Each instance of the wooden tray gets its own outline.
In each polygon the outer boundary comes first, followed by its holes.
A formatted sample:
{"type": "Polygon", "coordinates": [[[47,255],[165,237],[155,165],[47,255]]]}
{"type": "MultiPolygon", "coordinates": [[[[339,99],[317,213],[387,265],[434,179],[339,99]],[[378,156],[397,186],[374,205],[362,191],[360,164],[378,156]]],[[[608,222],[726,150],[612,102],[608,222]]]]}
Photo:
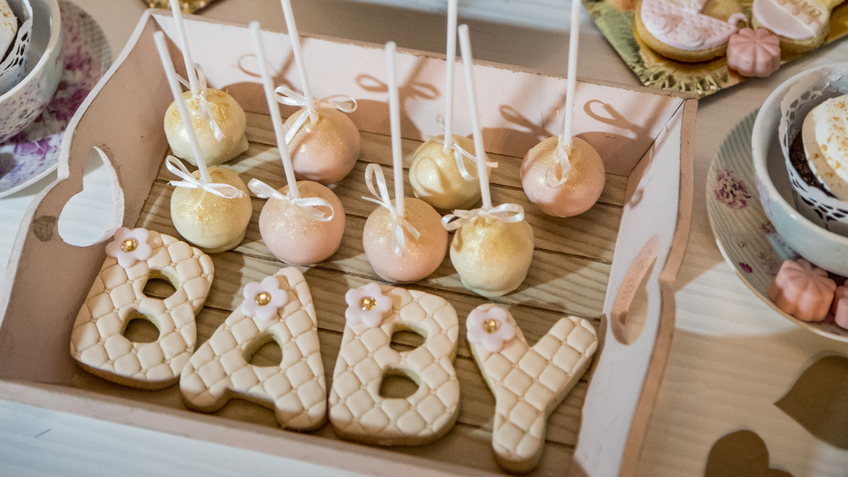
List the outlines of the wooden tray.
{"type": "MultiPolygon", "coordinates": [[[[608,184],[598,204],[581,216],[562,220],[544,216],[528,202],[519,184],[518,169],[525,151],[560,128],[555,114],[564,104],[565,79],[481,62],[475,68],[486,147],[492,158],[500,163],[491,178],[493,201],[522,203],[535,232],[536,250],[528,278],[518,290],[495,301],[510,308],[532,345],[565,313],[589,318],[599,329],[603,348],[592,370],[591,387],[585,378],[550,417],[544,458],[535,475],[560,475],[571,464],[571,475],[633,475],[643,436],[664,371],[674,327],[673,283],[685,250],[691,213],[693,137],[697,101],[671,93],[588,82],[578,82],[576,132],[596,147],[606,163],[608,184]]],[[[68,352],[73,321],[105,256],[106,237],[95,245],[81,248],[64,243],[55,225],[65,203],[82,189],[83,168],[93,147],[103,149],[113,181],[115,226],[142,226],[179,237],[169,218],[170,174],[162,167],[167,148],[161,117],[172,99],[151,36],[160,29],[170,38],[172,58],[179,58],[173,21],[167,11],[146,12],[123,52],[73,118],[64,141],[58,179],[34,200],[18,234],[3,287],[0,320],[0,398],[135,426],[376,475],[489,475],[503,472],[494,463],[490,442],[494,403],[462,339],[455,364],[461,383],[461,411],[457,426],[440,442],[417,448],[375,448],[338,440],[329,426],[308,434],[280,430],[271,411],[237,400],[213,415],[190,412],[181,403],[178,386],[151,393],[111,384],[78,369],[68,352]]],[[[347,212],[347,227],[341,249],[329,260],[304,272],[312,291],[319,320],[323,362],[330,380],[344,328],[344,291],[378,279],[364,256],[361,243],[362,225],[375,206],[365,201],[364,170],[369,161],[392,167],[382,46],[311,37],[303,42],[316,95],[347,94],[358,99],[360,108],[351,116],[362,132],[362,152],[355,170],[334,188],[347,212]]],[[[255,176],[278,188],[285,182],[246,27],[186,16],[194,59],[204,66],[211,87],[229,90],[248,113],[250,150],[229,164],[247,182],[255,176]]],[[[233,251],[212,255],[217,273],[206,306],[197,318],[199,347],[240,301],[242,287],[284,267],[261,242],[256,221],[264,201],[253,199],[254,213],[244,242],[233,251]]],[[[440,134],[434,117],[441,112],[445,59],[419,52],[401,51],[398,58],[406,165],[424,136],[440,134]]],[[[434,275],[412,286],[446,298],[457,309],[462,329],[468,312],[487,300],[464,289],[447,258],[434,275]]],[[[286,34],[265,31],[263,35],[277,81],[300,89],[286,34]]],[[[457,134],[470,133],[461,75],[457,75],[457,134]]],[[[268,362],[275,354],[263,349],[253,363],[268,362]]],[[[399,336],[397,347],[410,345],[406,337],[399,336]]]]}

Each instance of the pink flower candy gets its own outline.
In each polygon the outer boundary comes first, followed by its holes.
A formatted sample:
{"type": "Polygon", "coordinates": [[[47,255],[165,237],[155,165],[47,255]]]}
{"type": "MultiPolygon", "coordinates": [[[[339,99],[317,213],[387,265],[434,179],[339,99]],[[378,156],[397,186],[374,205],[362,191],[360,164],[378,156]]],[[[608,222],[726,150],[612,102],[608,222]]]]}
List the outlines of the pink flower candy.
{"type": "Polygon", "coordinates": [[[764,28],[758,28],[754,30],[745,27],[729,38],[727,50],[727,66],[747,77],[765,77],[778,70],[780,66],[780,53],[779,38],[764,28]]]}
{"type": "Polygon", "coordinates": [[[132,267],[138,261],[144,261],[150,258],[152,250],[148,242],[149,236],[149,232],[143,228],[130,229],[125,227],[121,227],[115,232],[113,241],[106,245],[106,255],[117,259],[119,265],[124,268],[132,267]]]}
{"type": "Polygon", "coordinates": [[[844,286],[837,287],[835,292],[831,311],[833,312],[836,324],[843,328],[848,329],[848,279],[844,285],[844,286]]]}
{"type": "Polygon", "coordinates": [[[249,316],[261,321],[268,321],[274,317],[279,309],[287,304],[288,300],[287,292],[279,288],[279,279],[275,276],[268,276],[261,283],[255,282],[248,283],[243,289],[244,300],[241,305],[240,310],[245,316],[249,316]]]}
{"type": "Polygon", "coordinates": [[[345,298],[348,307],[345,312],[345,317],[349,324],[364,324],[369,327],[374,327],[379,326],[385,314],[392,309],[392,299],[383,294],[380,287],[377,283],[370,283],[357,289],[351,289],[346,293],[345,298]]]}
{"type": "Polygon", "coordinates": [[[491,353],[499,352],[502,348],[504,343],[512,339],[515,335],[515,326],[507,321],[507,312],[502,308],[494,307],[485,311],[479,308],[474,309],[469,315],[466,322],[467,338],[470,343],[477,345],[482,345],[485,350],[491,353]]]}
{"type": "Polygon", "coordinates": [[[827,277],[827,271],[813,266],[807,261],[800,258],[797,262],[788,260],[783,263],[768,291],[768,296],[777,306],[781,310],[803,321],[822,321],[826,316],[833,300],[836,283],[827,277]]]}

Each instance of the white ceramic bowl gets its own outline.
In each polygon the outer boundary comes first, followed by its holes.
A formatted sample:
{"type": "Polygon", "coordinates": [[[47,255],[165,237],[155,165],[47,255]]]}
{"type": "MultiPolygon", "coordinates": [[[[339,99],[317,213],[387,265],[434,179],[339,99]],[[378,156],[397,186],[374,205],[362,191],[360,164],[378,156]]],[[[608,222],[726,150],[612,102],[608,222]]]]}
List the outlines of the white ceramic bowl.
{"type": "Polygon", "coordinates": [[[58,85],[64,65],[61,55],[62,46],[61,19],[58,0],[30,0],[33,11],[32,37],[27,57],[27,74],[19,83],[0,97],[0,142],[4,142],[22,130],[38,117],[53,96],[58,85]]]}
{"type": "Polygon", "coordinates": [[[848,67],[848,62],[821,66],[807,70],[786,81],[773,91],[762,106],[754,123],[752,137],[752,150],[756,185],[760,194],[760,200],[767,215],[784,241],[803,257],[816,265],[841,276],[848,276],[848,238],[829,231],[815,224],[803,216],[795,209],[792,189],[780,144],[778,128],[781,115],[780,104],[789,89],[803,77],[817,71],[837,67],[848,67]]]}

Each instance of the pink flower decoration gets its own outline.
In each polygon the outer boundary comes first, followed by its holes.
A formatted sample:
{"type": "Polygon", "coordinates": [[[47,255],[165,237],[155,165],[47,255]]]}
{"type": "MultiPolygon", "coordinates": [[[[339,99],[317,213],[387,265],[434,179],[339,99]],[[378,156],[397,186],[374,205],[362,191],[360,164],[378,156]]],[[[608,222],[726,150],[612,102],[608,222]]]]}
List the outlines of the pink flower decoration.
{"type": "Polygon", "coordinates": [[[747,77],[766,77],[779,69],[780,65],[780,51],[779,38],[764,28],[758,28],[754,30],[745,27],[729,38],[727,50],[727,66],[747,77]]]}
{"type": "Polygon", "coordinates": [[[846,281],[845,286],[836,287],[832,308],[836,324],[843,328],[848,329],[848,281],[846,281]]]}
{"type": "Polygon", "coordinates": [[[474,309],[469,315],[466,322],[467,338],[470,343],[477,345],[482,345],[485,350],[491,353],[499,352],[502,348],[504,343],[512,339],[515,335],[515,326],[507,321],[507,312],[503,308],[493,307],[486,311],[479,308],[474,309]]]}
{"type": "Polygon", "coordinates": [[[370,283],[357,289],[352,289],[347,292],[345,296],[345,300],[348,306],[345,312],[345,317],[349,324],[364,324],[369,327],[374,327],[379,326],[385,314],[392,309],[392,299],[383,294],[379,285],[375,283],[370,283]]]}
{"type": "Polygon", "coordinates": [[[125,227],[121,227],[115,232],[113,241],[106,245],[106,255],[117,259],[119,265],[124,268],[132,267],[138,261],[144,261],[150,258],[152,254],[152,250],[148,242],[149,236],[149,231],[143,228],[130,229],[125,227]]]}
{"type": "Polygon", "coordinates": [[[279,288],[279,282],[277,276],[268,276],[261,283],[257,282],[248,283],[243,289],[244,300],[241,305],[240,310],[245,316],[249,316],[261,321],[268,321],[274,317],[277,313],[278,309],[286,305],[288,301],[288,297],[287,292],[279,288]]]}
{"type": "Polygon", "coordinates": [[[822,321],[826,316],[833,300],[836,287],[836,283],[827,277],[827,271],[813,266],[807,261],[800,258],[797,262],[788,260],[783,263],[768,291],[768,297],[773,300],[779,309],[803,321],[822,321]]]}
{"type": "Polygon", "coordinates": [[[736,178],[732,170],[716,170],[716,181],[713,191],[714,195],[717,200],[733,210],[740,210],[745,208],[752,197],[744,181],[736,178]]]}

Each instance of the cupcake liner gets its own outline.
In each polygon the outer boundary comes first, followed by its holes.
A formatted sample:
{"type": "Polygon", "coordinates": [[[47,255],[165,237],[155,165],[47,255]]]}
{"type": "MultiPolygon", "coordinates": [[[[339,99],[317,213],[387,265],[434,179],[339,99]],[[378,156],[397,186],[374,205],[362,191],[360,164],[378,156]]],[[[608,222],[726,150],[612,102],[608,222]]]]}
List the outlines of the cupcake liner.
{"type": "Polygon", "coordinates": [[[802,128],[804,119],[814,107],[829,99],[848,94],[848,65],[843,64],[836,66],[827,66],[811,72],[798,80],[788,91],[781,102],[781,120],[779,126],[779,138],[791,184],[793,189],[793,196],[796,210],[809,220],[822,227],[839,235],[848,236],[848,203],[828,195],[821,189],[809,186],[800,176],[790,160],[789,148],[793,140],[802,128]]]}
{"type": "Polygon", "coordinates": [[[31,38],[32,20],[32,9],[29,0],[7,0],[9,5],[21,24],[18,29],[16,38],[14,44],[0,65],[0,95],[4,94],[20,82],[24,77],[26,73],[26,60],[31,38]]]}

